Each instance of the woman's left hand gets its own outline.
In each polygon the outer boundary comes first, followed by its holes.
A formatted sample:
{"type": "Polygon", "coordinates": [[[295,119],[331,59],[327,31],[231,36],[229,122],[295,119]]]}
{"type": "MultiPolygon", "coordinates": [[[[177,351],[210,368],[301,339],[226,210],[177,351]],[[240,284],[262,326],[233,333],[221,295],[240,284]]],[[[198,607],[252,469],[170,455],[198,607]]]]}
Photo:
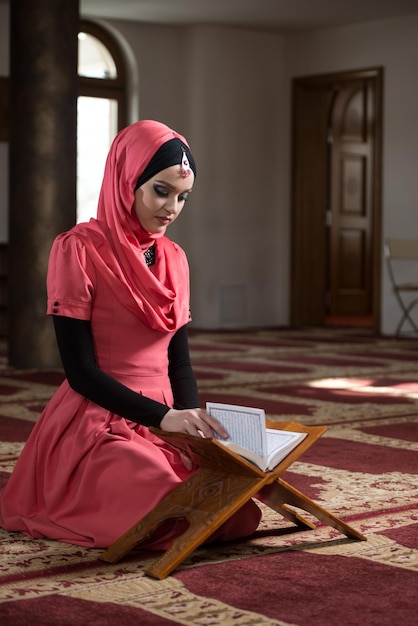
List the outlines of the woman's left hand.
{"type": "Polygon", "coordinates": [[[192,409],[184,409],[180,410],[174,409],[170,409],[163,418],[160,423],[160,428],[170,432],[180,432],[197,436],[201,436],[210,438],[217,434],[224,439],[228,438],[228,433],[222,425],[214,418],[202,409],[198,408],[192,409]]]}

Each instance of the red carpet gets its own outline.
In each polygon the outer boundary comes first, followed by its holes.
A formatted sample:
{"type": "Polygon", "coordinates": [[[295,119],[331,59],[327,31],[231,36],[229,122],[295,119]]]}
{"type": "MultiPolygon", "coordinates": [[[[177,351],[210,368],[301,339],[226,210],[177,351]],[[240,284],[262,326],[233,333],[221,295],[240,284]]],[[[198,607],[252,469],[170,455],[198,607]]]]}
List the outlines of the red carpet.
{"type": "MultiPolygon", "coordinates": [[[[156,555],[136,551],[114,566],[98,561],[98,551],[0,531],[0,622],[14,626],[39,625],[183,625],[323,626],[333,625],[416,626],[418,609],[418,340],[374,338],[368,330],[331,328],[319,330],[200,333],[195,331],[190,342],[202,399],[264,407],[270,419],[328,425],[328,432],[285,473],[285,479],[319,504],[366,535],[367,542],[352,541],[331,528],[318,523],[316,530],[301,531],[266,507],[258,533],[250,540],[199,548],[168,578],[160,582],[144,576],[144,569],[156,555]]],[[[0,368],[0,480],[5,482],[36,419],[62,377],[62,372],[13,371],[0,368]]]]}

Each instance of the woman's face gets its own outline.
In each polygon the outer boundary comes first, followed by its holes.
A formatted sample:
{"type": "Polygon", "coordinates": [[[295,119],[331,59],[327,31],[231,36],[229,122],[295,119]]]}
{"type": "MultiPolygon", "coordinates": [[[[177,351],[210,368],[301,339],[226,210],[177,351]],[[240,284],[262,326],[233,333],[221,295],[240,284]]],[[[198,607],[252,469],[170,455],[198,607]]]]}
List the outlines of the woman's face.
{"type": "Polygon", "coordinates": [[[194,181],[194,176],[193,171],[186,179],[181,176],[179,165],[174,165],[159,172],[136,190],[134,208],[137,217],[143,229],[150,233],[160,233],[165,231],[166,227],[176,219],[182,210],[185,203],[192,189],[194,181]]]}

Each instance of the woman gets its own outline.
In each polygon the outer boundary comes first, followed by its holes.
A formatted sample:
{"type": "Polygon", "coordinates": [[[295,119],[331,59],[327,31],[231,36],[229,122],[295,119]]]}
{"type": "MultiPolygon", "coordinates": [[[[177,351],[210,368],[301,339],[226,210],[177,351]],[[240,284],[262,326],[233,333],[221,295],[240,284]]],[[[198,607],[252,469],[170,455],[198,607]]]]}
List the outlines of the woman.
{"type": "MultiPolygon", "coordinates": [[[[96,219],[80,224],[56,238],[51,250],[47,280],[48,297],[47,312],[52,316],[66,377],[38,420],[0,498],[0,525],[9,530],[23,532],[33,537],[46,537],[84,546],[107,547],[146,514],[193,471],[190,461],[150,432],[150,425],[166,430],[206,436],[227,435],[220,424],[199,407],[197,388],[190,362],[186,327],[189,321],[189,270],[184,251],[165,236],[166,229],[179,215],[192,189],[196,173],[195,163],[185,138],[161,123],[147,120],[131,125],[120,132],[112,144],[106,164],[96,219]]],[[[211,538],[225,540],[251,534],[259,524],[261,512],[251,500],[211,538]]],[[[167,522],[144,546],[150,549],[167,549],[173,538],[184,530],[184,520],[167,522]]]]}

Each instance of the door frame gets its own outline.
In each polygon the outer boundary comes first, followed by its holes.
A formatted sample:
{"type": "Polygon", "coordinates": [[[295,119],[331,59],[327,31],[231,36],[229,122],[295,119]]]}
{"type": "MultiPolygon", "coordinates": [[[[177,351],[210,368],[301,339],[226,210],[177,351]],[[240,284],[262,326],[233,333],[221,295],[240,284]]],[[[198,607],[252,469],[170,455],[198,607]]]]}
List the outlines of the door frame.
{"type": "Polygon", "coordinates": [[[380,302],[381,291],[382,171],[382,149],[383,67],[347,71],[294,78],[292,82],[292,133],[291,214],[291,299],[290,321],[292,326],[325,326],[325,297],[326,245],[325,212],[327,193],[327,143],[328,111],[335,88],[340,84],[371,78],[374,89],[375,122],[374,163],[372,177],[373,210],[372,225],[372,324],[374,332],[379,332],[381,319],[380,302]]]}

